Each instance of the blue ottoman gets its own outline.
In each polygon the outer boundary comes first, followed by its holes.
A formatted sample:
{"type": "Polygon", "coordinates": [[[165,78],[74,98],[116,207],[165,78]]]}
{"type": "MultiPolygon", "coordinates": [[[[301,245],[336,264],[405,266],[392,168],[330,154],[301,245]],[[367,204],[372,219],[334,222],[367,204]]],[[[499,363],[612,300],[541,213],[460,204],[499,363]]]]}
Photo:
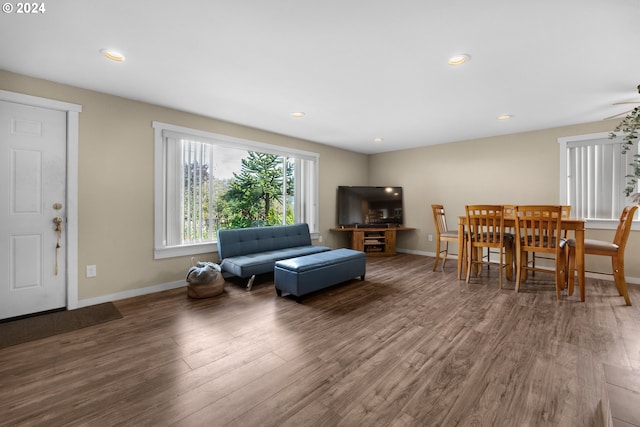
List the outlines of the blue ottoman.
{"type": "Polygon", "coordinates": [[[275,288],[278,296],[282,296],[283,292],[295,296],[299,303],[301,296],[360,276],[361,280],[365,278],[366,258],[366,253],[349,249],[338,249],[325,252],[277,261],[275,264],[274,275],[275,288]]]}

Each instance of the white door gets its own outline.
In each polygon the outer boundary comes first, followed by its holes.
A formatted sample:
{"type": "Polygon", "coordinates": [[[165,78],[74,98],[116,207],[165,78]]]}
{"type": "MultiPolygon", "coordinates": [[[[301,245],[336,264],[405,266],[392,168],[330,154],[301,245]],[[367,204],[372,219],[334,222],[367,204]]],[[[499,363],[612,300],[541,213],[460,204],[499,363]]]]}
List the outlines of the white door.
{"type": "Polygon", "coordinates": [[[0,101],[0,315],[2,319],[64,307],[66,303],[65,239],[66,143],[66,112],[0,101]],[[60,234],[56,231],[55,216],[62,219],[60,234]]]}

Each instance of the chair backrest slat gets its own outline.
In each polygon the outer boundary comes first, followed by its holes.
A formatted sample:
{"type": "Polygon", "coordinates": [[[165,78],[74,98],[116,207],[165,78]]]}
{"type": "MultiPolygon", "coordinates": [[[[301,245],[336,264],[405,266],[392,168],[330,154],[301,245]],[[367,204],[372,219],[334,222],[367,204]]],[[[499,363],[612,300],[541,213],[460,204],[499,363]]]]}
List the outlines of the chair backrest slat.
{"type": "Polygon", "coordinates": [[[438,233],[444,233],[448,231],[445,214],[444,206],[437,204],[431,204],[433,212],[435,226],[438,233]]]}
{"type": "Polygon", "coordinates": [[[531,205],[527,206],[516,206],[516,234],[522,248],[529,251],[538,252],[559,253],[559,244],[561,236],[561,229],[562,207],[558,205],[531,205]]]}
{"type": "Polygon", "coordinates": [[[476,246],[495,247],[503,246],[504,212],[503,205],[469,205],[465,207],[469,234],[473,240],[476,246]]]}
{"type": "Polygon", "coordinates": [[[631,229],[633,218],[637,209],[638,209],[638,205],[634,205],[630,206],[625,206],[621,214],[618,227],[617,228],[613,243],[619,246],[619,250],[624,251],[631,229]]]}

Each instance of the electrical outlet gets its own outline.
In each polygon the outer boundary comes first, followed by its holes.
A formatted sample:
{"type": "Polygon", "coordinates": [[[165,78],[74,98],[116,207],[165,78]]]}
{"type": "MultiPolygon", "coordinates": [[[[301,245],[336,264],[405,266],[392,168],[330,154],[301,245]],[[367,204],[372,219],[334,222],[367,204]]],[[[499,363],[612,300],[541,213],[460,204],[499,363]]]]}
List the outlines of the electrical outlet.
{"type": "Polygon", "coordinates": [[[433,241],[433,236],[432,234],[428,234],[428,241],[433,241]]]}
{"type": "Polygon", "coordinates": [[[86,268],[86,276],[87,278],[94,277],[97,275],[96,265],[87,265],[86,268]]]}

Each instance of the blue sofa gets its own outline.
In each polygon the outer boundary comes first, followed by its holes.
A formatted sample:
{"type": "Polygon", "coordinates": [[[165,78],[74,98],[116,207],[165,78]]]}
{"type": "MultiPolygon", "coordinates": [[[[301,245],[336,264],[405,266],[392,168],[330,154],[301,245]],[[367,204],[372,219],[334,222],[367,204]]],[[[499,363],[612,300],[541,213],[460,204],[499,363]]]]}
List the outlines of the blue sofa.
{"type": "Polygon", "coordinates": [[[217,234],[218,240],[218,253],[220,260],[220,265],[223,272],[243,278],[250,278],[246,287],[250,291],[256,274],[273,273],[276,261],[329,251],[329,247],[312,245],[308,224],[303,223],[293,225],[257,227],[237,229],[219,230],[217,234]]]}

